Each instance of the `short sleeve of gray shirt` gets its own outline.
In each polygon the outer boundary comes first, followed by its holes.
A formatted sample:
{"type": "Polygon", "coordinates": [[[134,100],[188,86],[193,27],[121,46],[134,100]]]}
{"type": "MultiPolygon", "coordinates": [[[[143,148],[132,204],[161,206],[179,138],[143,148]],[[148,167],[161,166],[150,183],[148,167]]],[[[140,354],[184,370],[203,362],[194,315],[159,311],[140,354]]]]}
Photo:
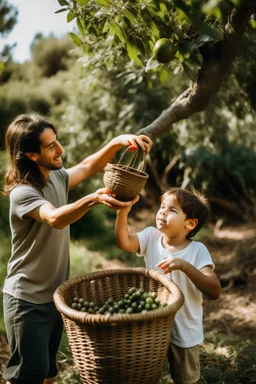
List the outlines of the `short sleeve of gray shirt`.
{"type": "Polygon", "coordinates": [[[27,213],[44,204],[49,202],[56,208],[66,204],[68,200],[68,173],[63,169],[56,171],[52,171],[45,187],[41,191],[29,185],[20,185],[14,188],[10,194],[10,226],[12,234],[12,253],[8,265],[7,276],[4,285],[3,291],[23,300],[35,303],[45,303],[51,301],[54,290],[68,277],[69,271],[69,225],[61,230],[56,229],[45,223],[41,223],[27,216],[27,213]]]}

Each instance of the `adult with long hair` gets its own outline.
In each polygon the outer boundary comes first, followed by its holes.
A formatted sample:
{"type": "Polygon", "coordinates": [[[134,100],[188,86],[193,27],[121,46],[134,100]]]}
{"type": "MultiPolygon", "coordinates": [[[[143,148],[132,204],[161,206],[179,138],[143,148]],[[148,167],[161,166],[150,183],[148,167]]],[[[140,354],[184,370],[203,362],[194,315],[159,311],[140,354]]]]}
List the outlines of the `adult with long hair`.
{"type": "Polygon", "coordinates": [[[56,288],[69,277],[69,245],[70,241],[69,226],[78,220],[96,205],[103,204],[114,210],[123,208],[129,203],[116,200],[106,188],[102,188],[72,203],[68,203],[68,191],[101,170],[124,145],[134,149],[140,147],[148,153],[153,142],[146,136],[128,134],[117,136],[97,152],[87,157],[78,164],[68,169],[63,168],[62,157],[64,150],[58,139],[56,128],[44,117],[36,113],[18,115],[9,126],[6,133],[6,149],[9,156],[9,162],[5,178],[4,192],[10,198],[10,224],[12,239],[12,250],[8,265],[7,275],[3,287],[4,315],[6,330],[11,352],[3,377],[9,384],[52,384],[52,379],[57,373],[56,357],[63,329],[61,317],[54,306],[53,295],[56,288]]]}

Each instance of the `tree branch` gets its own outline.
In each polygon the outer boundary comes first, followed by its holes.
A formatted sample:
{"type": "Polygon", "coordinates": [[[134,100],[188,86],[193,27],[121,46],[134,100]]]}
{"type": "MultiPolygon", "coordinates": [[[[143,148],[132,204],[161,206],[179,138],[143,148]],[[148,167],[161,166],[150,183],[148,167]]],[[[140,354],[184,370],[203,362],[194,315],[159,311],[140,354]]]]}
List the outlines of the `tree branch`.
{"type": "Polygon", "coordinates": [[[208,105],[212,98],[220,88],[224,78],[229,72],[232,64],[238,54],[242,38],[246,30],[249,20],[255,9],[256,0],[248,1],[244,0],[240,7],[232,10],[225,27],[224,40],[210,46],[206,44],[202,47],[201,52],[203,58],[203,62],[198,74],[197,82],[194,83],[177,98],[173,104],[161,113],[159,117],[149,125],[139,130],[137,134],[145,134],[153,139],[165,131],[174,123],[187,118],[195,113],[203,110],[208,105]]]}

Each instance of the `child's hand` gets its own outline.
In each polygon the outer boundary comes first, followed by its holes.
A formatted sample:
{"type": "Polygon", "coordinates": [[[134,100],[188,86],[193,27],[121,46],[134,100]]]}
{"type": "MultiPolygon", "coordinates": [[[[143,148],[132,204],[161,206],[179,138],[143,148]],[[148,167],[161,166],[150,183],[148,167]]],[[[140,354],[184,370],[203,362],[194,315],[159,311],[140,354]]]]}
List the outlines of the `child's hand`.
{"type": "Polygon", "coordinates": [[[163,270],[164,274],[167,274],[175,270],[180,270],[184,272],[185,267],[188,263],[187,262],[183,260],[178,258],[175,258],[171,260],[164,260],[158,263],[157,266],[163,270]]]}
{"type": "Polygon", "coordinates": [[[140,197],[136,196],[132,201],[121,201],[116,199],[116,195],[111,192],[108,188],[101,188],[91,195],[93,200],[97,203],[103,204],[109,207],[110,209],[123,211],[127,210],[127,212],[129,212],[132,206],[138,201],[140,197]]]}
{"type": "Polygon", "coordinates": [[[128,214],[130,211],[133,205],[137,203],[139,201],[140,197],[138,194],[132,201],[130,201],[126,202],[126,206],[119,209],[118,211],[120,212],[120,211],[128,214]]]}

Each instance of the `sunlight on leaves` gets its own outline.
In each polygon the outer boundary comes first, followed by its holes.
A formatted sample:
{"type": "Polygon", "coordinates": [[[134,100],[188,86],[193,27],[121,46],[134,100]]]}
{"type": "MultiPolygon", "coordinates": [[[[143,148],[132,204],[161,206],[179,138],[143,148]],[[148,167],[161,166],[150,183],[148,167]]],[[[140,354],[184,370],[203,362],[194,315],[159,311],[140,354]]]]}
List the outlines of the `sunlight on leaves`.
{"type": "Polygon", "coordinates": [[[85,35],[85,29],[83,23],[84,25],[84,22],[82,18],[77,18],[76,21],[77,26],[80,32],[84,37],[85,35]]]}
{"type": "Polygon", "coordinates": [[[96,3],[101,6],[111,6],[111,1],[109,0],[96,0],[96,3]]]}
{"type": "Polygon", "coordinates": [[[81,40],[75,33],[71,32],[69,34],[72,39],[72,41],[73,41],[75,45],[80,46],[83,44],[81,40]]]}
{"type": "Polygon", "coordinates": [[[89,0],[76,0],[77,3],[81,6],[86,6],[88,4],[89,0]]]}
{"type": "Polygon", "coordinates": [[[136,60],[138,52],[137,47],[128,40],[127,42],[126,40],[126,47],[128,54],[129,58],[132,60],[136,60]]]}
{"type": "Polygon", "coordinates": [[[135,17],[134,16],[128,9],[124,9],[124,15],[131,23],[135,23],[136,21],[135,17]]]}
{"type": "Polygon", "coordinates": [[[109,33],[112,35],[116,35],[122,43],[126,43],[126,39],[127,39],[125,31],[115,22],[113,22],[110,27],[109,33]]]}

